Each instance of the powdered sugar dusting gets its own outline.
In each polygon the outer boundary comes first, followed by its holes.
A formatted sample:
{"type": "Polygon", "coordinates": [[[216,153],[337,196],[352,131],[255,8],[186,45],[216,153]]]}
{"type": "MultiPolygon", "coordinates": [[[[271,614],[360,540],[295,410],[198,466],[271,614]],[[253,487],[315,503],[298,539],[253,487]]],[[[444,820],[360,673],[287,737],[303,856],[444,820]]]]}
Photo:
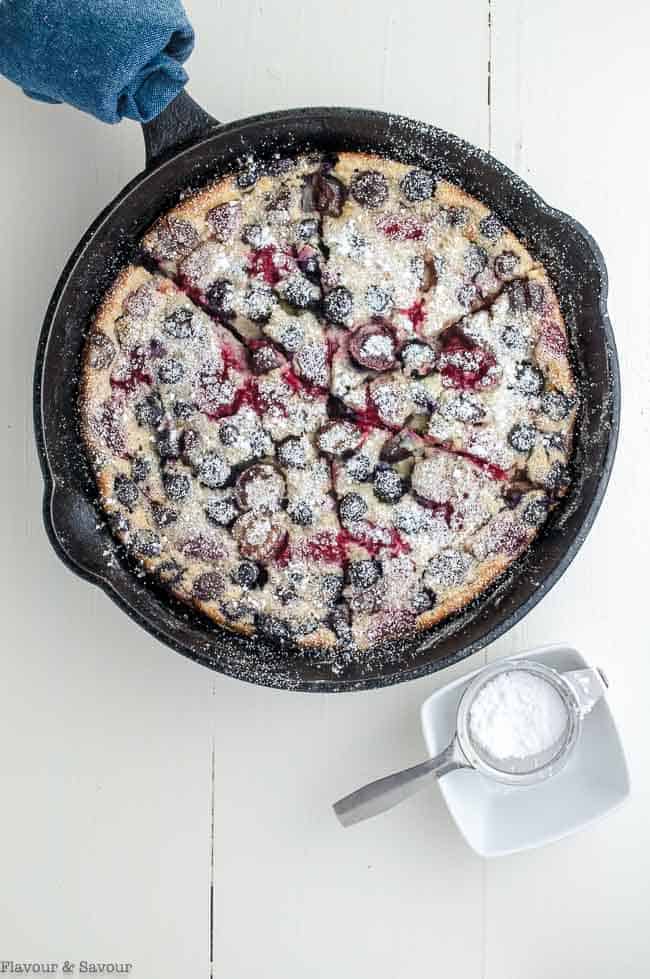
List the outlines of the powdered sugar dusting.
{"type": "Polygon", "coordinates": [[[577,401],[558,306],[546,278],[512,235],[479,204],[433,176],[416,176],[408,166],[377,158],[361,176],[355,156],[342,154],[326,162],[317,156],[274,161],[269,170],[250,160],[242,174],[206,195],[206,208],[170,215],[148,235],[144,245],[160,265],[161,277],[138,271],[138,284],[123,291],[121,309],[110,324],[98,322],[88,360],[87,432],[106,510],[125,544],[175,595],[235,629],[254,629],[278,643],[314,643],[346,657],[468,602],[531,542],[544,516],[567,486],[566,468],[577,401]]]}

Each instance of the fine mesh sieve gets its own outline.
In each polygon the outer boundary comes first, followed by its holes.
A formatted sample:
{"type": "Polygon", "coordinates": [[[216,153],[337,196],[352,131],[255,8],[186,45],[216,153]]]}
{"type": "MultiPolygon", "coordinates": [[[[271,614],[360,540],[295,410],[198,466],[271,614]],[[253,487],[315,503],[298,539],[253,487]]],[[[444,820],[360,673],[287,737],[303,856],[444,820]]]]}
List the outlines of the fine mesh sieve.
{"type": "Polygon", "coordinates": [[[507,660],[484,669],[468,684],[458,705],[455,737],[443,752],[420,764],[377,780],[359,789],[335,803],[333,808],[341,824],[348,826],[388,810],[419,790],[434,773],[438,778],[457,769],[472,769],[493,780],[513,786],[533,785],[554,775],[564,767],[580,735],[583,717],[604,694],[607,684],[604,674],[599,669],[582,669],[562,674],[539,663],[519,660],[507,660]],[[548,747],[537,753],[508,757],[492,757],[483,744],[473,736],[471,720],[472,707],[483,690],[500,675],[522,672],[549,686],[559,698],[566,715],[566,721],[560,733],[548,747]]]}
{"type": "Polygon", "coordinates": [[[470,765],[488,777],[511,784],[531,784],[545,779],[558,772],[566,762],[577,740],[580,731],[581,707],[569,682],[558,672],[541,664],[525,661],[501,663],[483,670],[466,689],[459,705],[457,716],[457,738],[461,749],[470,765]],[[498,757],[490,754],[488,750],[473,734],[471,721],[472,709],[483,690],[500,676],[519,673],[535,677],[539,684],[547,684],[560,701],[565,713],[565,724],[559,736],[543,751],[521,757],[515,756],[498,757]]]}

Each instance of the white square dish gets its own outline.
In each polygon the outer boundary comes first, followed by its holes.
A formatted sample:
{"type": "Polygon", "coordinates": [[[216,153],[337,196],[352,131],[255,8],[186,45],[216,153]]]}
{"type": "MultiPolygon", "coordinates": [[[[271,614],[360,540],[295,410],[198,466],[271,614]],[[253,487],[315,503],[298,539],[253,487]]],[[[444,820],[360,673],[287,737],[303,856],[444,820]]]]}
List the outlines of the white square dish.
{"type": "MultiPolygon", "coordinates": [[[[452,816],[469,846],[483,857],[499,856],[538,846],[557,840],[574,832],[620,805],[630,793],[629,778],[623,747],[607,700],[603,697],[584,719],[582,735],[565,768],[548,781],[532,786],[514,787],[496,783],[475,771],[457,770],[439,779],[440,788],[452,816]]],[[[433,693],[421,707],[421,720],[424,737],[431,757],[443,750],[454,735],[458,705],[468,683],[481,669],[477,669],[433,693]]],[[[527,651],[507,659],[527,659],[540,662],[561,672],[590,666],[579,652],[566,646],[553,645],[527,651]]]]}

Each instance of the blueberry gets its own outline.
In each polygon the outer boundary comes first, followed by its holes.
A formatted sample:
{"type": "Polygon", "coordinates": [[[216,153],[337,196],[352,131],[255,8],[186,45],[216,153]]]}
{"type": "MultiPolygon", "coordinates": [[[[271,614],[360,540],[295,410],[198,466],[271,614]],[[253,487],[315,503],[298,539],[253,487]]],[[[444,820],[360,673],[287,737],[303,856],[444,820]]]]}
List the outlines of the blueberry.
{"type": "Polygon", "coordinates": [[[419,169],[412,169],[403,177],[400,183],[400,188],[406,199],[412,202],[416,202],[423,201],[432,197],[435,191],[435,180],[433,176],[430,172],[419,169]]]}
{"type": "Polygon", "coordinates": [[[513,276],[519,264],[519,258],[513,251],[505,251],[496,257],[494,264],[495,274],[502,279],[513,276]]]}
{"type": "Polygon", "coordinates": [[[518,280],[509,285],[507,293],[509,302],[509,306],[512,311],[523,312],[530,310],[537,312],[542,312],[546,302],[544,287],[541,283],[518,280]]]}
{"type": "Polygon", "coordinates": [[[298,260],[299,266],[303,274],[311,283],[316,284],[320,283],[321,273],[320,263],[318,257],[314,254],[298,260]]]}
{"type": "Polygon", "coordinates": [[[297,592],[292,585],[283,586],[281,585],[275,588],[275,592],[280,603],[285,606],[297,598],[297,592]]]}
{"type": "Polygon", "coordinates": [[[301,500],[297,500],[289,503],[287,508],[287,512],[291,520],[299,526],[312,526],[314,519],[314,513],[309,504],[301,500]]]}
{"type": "Polygon", "coordinates": [[[258,458],[272,453],[272,443],[267,433],[260,427],[258,427],[251,432],[248,438],[250,449],[251,458],[258,458]]]}
{"type": "Polygon", "coordinates": [[[222,594],[225,584],[223,577],[219,572],[205,572],[197,577],[194,581],[193,586],[193,592],[194,596],[203,601],[211,601],[217,598],[222,594]]]}
{"type": "Polygon", "coordinates": [[[156,576],[160,583],[168,587],[177,585],[183,577],[184,571],[173,559],[162,563],[156,568],[156,576]]]}
{"type": "Polygon", "coordinates": [[[277,351],[271,343],[264,343],[254,349],[251,353],[251,363],[253,371],[257,374],[266,373],[280,366],[281,360],[277,351]]]}
{"type": "Polygon", "coordinates": [[[231,466],[222,458],[214,453],[210,453],[203,458],[198,468],[197,476],[200,482],[204,485],[212,489],[223,486],[231,476],[231,466]]]}
{"type": "Polygon", "coordinates": [[[439,553],[429,561],[425,574],[429,581],[447,588],[462,584],[465,580],[470,564],[469,558],[461,552],[453,550],[448,550],[439,553]]]}
{"type": "Polygon", "coordinates": [[[276,154],[266,163],[265,172],[272,176],[279,176],[288,172],[295,166],[295,161],[289,157],[282,157],[276,154]]]}
{"type": "Polygon", "coordinates": [[[305,445],[302,439],[295,437],[289,437],[277,446],[277,457],[281,465],[287,468],[292,468],[305,469],[307,462],[307,457],[305,445]]]}
{"type": "Polygon", "coordinates": [[[205,511],[206,516],[209,521],[217,526],[228,527],[233,523],[239,514],[239,510],[231,498],[213,499],[206,504],[205,511]]]}
{"type": "Polygon", "coordinates": [[[352,644],[353,640],[353,634],[350,625],[350,608],[346,605],[338,605],[329,615],[327,621],[329,626],[335,633],[340,643],[348,644],[352,644]]]}
{"type": "Polygon", "coordinates": [[[340,500],[339,507],[340,516],[343,523],[349,523],[361,520],[367,512],[368,507],[365,501],[361,495],[356,493],[348,493],[340,500]]]}
{"type": "Polygon", "coordinates": [[[245,298],[246,308],[248,318],[254,322],[259,323],[267,321],[270,317],[275,302],[275,298],[271,289],[268,285],[259,285],[248,291],[245,298]]]}
{"type": "Polygon", "coordinates": [[[381,566],[379,562],[373,559],[364,559],[349,564],[347,570],[347,580],[350,585],[356,588],[365,589],[372,587],[379,580],[381,573],[381,566]]]}
{"type": "Polygon", "coordinates": [[[484,237],[491,241],[497,241],[505,231],[504,227],[495,214],[491,213],[479,221],[479,230],[484,237]]]}
{"type": "Polygon", "coordinates": [[[468,216],[467,208],[454,206],[447,207],[442,207],[439,211],[444,222],[451,227],[461,227],[466,224],[468,216]]]}
{"type": "Polygon", "coordinates": [[[292,634],[297,637],[313,634],[320,626],[320,621],[314,616],[307,616],[309,617],[295,621],[292,626],[292,634]]]}
{"type": "Polygon", "coordinates": [[[189,477],[183,473],[170,472],[163,474],[163,484],[167,497],[171,500],[178,502],[182,501],[189,495],[191,486],[189,477]]]}
{"type": "Polygon", "coordinates": [[[228,421],[223,421],[220,426],[218,434],[220,442],[225,446],[232,446],[236,444],[239,438],[239,430],[236,424],[228,421]]]}
{"type": "Polygon", "coordinates": [[[231,601],[221,604],[221,610],[228,621],[234,622],[245,618],[250,620],[254,617],[255,611],[251,606],[235,601],[231,601]]]}
{"type": "Polygon", "coordinates": [[[161,545],[159,537],[153,532],[149,530],[140,530],[135,533],[131,540],[132,549],[139,555],[146,557],[153,557],[159,555],[161,551],[161,545]]]}
{"type": "Polygon", "coordinates": [[[238,187],[243,190],[249,190],[254,186],[257,180],[259,172],[256,163],[251,163],[237,174],[236,181],[238,187]]]}
{"type": "Polygon", "coordinates": [[[370,459],[362,453],[358,453],[348,459],[345,465],[346,472],[350,477],[358,482],[366,482],[373,476],[374,467],[370,459]]]}
{"type": "Polygon", "coordinates": [[[334,606],[338,601],[341,596],[343,585],[343,580],[341,576],[333,574],[326,574],[320,580],[320,591],[323,603],[328,606],[334,606]]]}
{"type": "Polygon", "coordinates": [[[319,297],[319,290],[303,275],[291,275],[284,285],[284,297],[288,303],[299,309],[307,309],[317,301],[319,297]]]}
{"type": "Polygon", "coordinates": [[[280,619],[267,613],[258,613],[256,617],[256,626],[258,631],[264,636],[275,641],[283,641],[291,638],[291,633],[288,624],[280,619]]]}
{"type": "Polygon", "coordinates": [[[571,402],[568,397],[559,391],[548,391],[542,396],[540,405],[541,411],[551,419],[557,422],[567,417],[571,407],[571,402]]]}
{"type": "Polygon", "coordinates": [[[211,312],[220,317],[228,319],[235,315],[234,304],[234,289],[232,283],[226,279],[219,279],[210,285],[206,292],[206,303],[211,312]]]}
{"type": "Polygon", "coordinates": [[[515,350],[519,349],[522,350],[526,349],[528,345],[527,337],[521,327],[515,324],[507,324],[503,329],[501,335],[501,341],[508,349],[515,350]]]}
{"type": "Polygon", "coordinates": [[[557,496],[561,495],[568,487],[571,481],[571,477],[569,467],[558,461],[553,463],[546,475],[545,482],[547,489],[557,496]]]}
{"type": "Polygon", "coordinates": [[[385,177],[377,170],[368,170],[357,173],[353,178],[350,185],[350,192],[353,198],[362,206],[368,208],[376,208],[383,204],[388,196],[388,184],[385,177]]]}
{"type": "Polygon", "coordinates": [[[426,516],[425,512],[420,505],[412,501],[410,504],[407,500],[404,506],[400,507],[396,507],[391,516],[392,522],[396,529],[409,534],[415,534],[422,530],[426,527],[426,516]]]}
{"type": "Polygon", "coordinates": [[[139,496],[139,491],[135,482],[124,474],[120,473],[116,475],[114,482],[114,495],[119,502],[130,509],[134,506],[139,496]]]}
{"type": "Polygon", "coordinates": [[[183,431],[180,436],[180,441],[181,457],[186,464],[194,468],[198,467],[202,458],[203,450],[203,441],[199,432],[194,429],[188,428],[183,431]]]}
{"type": "Polygon", "coordinates": [[[389,438],[382,447],[380,454],[381,461],[392,464],[401,462],[407,459],[413,454],[411,449],[405,444],[402,437],[398,434],[389,438]]]}
{"type": "Polygon", "coordinates": [[[522,516],[523,521],[528,525],[534,527],[538,527],[546,520],[548,513],[550,500],[543,498],[536,498],[527,505],[524,510],[522,516]]]}
{"type": "Polygon", "coordinates": [[[115,356],[115,346],[112,340],[104,333],[100,331],[95,331],[89,336],[88,351],[88,362],[91,368],[98,369],[105,369],[111,364],[115,356]]]}
{"type": "Polygon", "coordinates": [[[132,478],[137,482],[143,482],[150,474],[151,470],[151,466],[148,460],[141,456],[137,456],[132,463],[132,478]]]}
{"type": "Polygon", "coordinates": [[[151,504],[152,515],[155,522],[159,527],[166,527],[175,523],[178,518],[178,512],[175,508],[168,507],[154,500],[151,504]]]}
{"type": "Polygon", "coordinates": [[[249,224],[243,227],[241,235],[243,242],[254,248],[259,248],[262,244],[263,230],[260,224],[249,224]]]}
{"type": "Polygon", "coordinates": [[[168,429],[159,433],[157,441],[157,448],[161,459],[177,459],[180,455],[180,433],[176,430],[172,429],[168,429]]]}
{"type": "Polygon", "coordinates": [[[464,265],[466,274],[471,277],[481,273],[486,267],[488,263],[488,256],[485,249],[475,244],[470,244],[464,255],[464,265]]]}
{"type": "Polygon", "coordinates": [[[278,337],[278,342],[283,346],[287,353],[292,354],[298,351],[304,341],[304,332],[299,323],[292,323],[288,322],[283,328],[278,337]]]}
{"type": "Polygon", "coordinates": [[[472,282],[467,282],[458,289],[456,296],[458,302],[465,310],[469,310],[478,298],[478,291],[476,285],[472,282]]]}
{"type": "Polygon", "coordinates": [[[336,325],[344,325],[352,312],[353,304],[353,300],[352,295],[348,289],[343,286],[337,286],[326,295],[323,301],[323,313],[327,321],[336,325]]]}
{"type": "Polygon", "coordinates": [[[274,194],[268,194],[265,196],[266,204],[266,211],[270,213],[277,212],[287,212],[291,206],[291,193],[287,187],[282,187],[274,194]]]}
{"type": "Polygon", "coordinates": [[[318,234],[318,221],[315,219],[305,219],[300,221],[297,230],[297,237],[302,240],[307,240],[314,237],[318,234]]]}
{"type": "Polygon", "coordinates": [[[161,382],[169,384],[174,384],[180,381],[184,375],[184,367],[179,361],[172,358],[168,358],[160,364],[158,371],[158,377],[161,382]]]}
{"type": "Polygon", "coordinates": [[[518,423],[510,431],[508,438],[509,444],[518,452],[526,453],[530,451],[535,444],[537,437],[537,430],[531,425],[524,423],[518,423]]]}
{"type": "Polygon", "coordinates": [[[544,390],[544,376],[542,372],[531,363],[526,360],[517,365],[516,372],[516,388],[523,394],[529,396],[537,396],[544,390]]]}
{"type": "Polygon", "coordinates": [[[158,395],[154,394],[147,397],[144,401],[140,402],[135,405],[135,413],[136,419],[141,426],[148,425],[155,427],[159,424],[163,416],[163,411],[162,404],[158,395]]]}
{"type": "Polygon", "coordinates": [[[441,414],[448,419],[450,418],[468,424],[476,424],[483,420],[486,413],[481,403],[473,397],[465,392],[462,393],[441,405],[441,414]]]}
{"type": "Polygon", "coordinates": [[[191,403],[186,401],[178,400],[174,403],[173,412],[175,418],[182,420],[187,420],[195,413],[195,406],[191,403]]]}
{"type": "Polygon", "coordinates": [[[418,592],[413,596],[412,605],[414,611],[418,614],[428,611],[435,605],[435,596],[431,593],[423,590],[418,592]]]}
{"type": "Polygon", "coordinates": [[[387,290],[375,285],[370,285],[367,290],[365,298],[368,309],[374,315],[380,315],[388,310],[392,303],[391,295],[387,290]]]}
{"type": "Polygon", "coordinates": [[[388,503],[395,503],[399,501],[406,491],[406,486],[403,480],[397,472],[389,467],[377,469],[374,479],[374,494],[381,500],[388,503]]]}
{"type": "Polygon", "coordinates": [[[234,569],[231,576],[234,583],[238,584],[243,588],[251,589],[260,583],[261,571],[260,567],[253,562],[249,561],[243,561],[234,569]]]}
{"type": "Polygon", "coordinates": [[[179,307],[164,319],[163,329],[166,334],[177,339],[186,339],[192,336],[194,331],[192,324],[193,314],[192,310],[185,307],[179,307]]]}

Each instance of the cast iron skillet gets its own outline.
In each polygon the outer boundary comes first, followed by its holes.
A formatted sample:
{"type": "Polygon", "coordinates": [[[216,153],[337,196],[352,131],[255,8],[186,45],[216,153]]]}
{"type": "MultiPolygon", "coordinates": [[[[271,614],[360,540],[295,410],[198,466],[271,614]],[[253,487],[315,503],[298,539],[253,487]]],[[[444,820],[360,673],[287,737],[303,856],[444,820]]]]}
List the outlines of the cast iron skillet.
{"type": "Polygon", "coordinates": [[[271,113],[220,126],[184,92],[154,121],[144,126],[147,168],[122,191],[87,231],[64,269],[46,314],[37,354],[34,397],[35,430],[45,483],[44,516],[46,529],[57,554],[73,572],[98,585],[137,623],[169,646],[214,670],[259,684],[304,691],[341,691],[379,687],[438,671],[478,650],[513,626],[540,600],[567,568],[585,538],[603,498],[614,459],[619,423],[619,372],[613,335],[606,308],[607,274],[598,246],[580,224],[546,205],[523,181],[482,151],[441,130],[385,113],[343,108],[310,108],[271,113]],[[490,206],[545,265],[558,292],[572,340],[574,366],[582,388],[582,408],[577,428],[574,480],[570,491],[529,551],[481,598],[454,618],[418,637],[384,646],[364,661],[363,666],[286,654],[257,637],[252,640],[223,631],[169,598],[136,573],[100,519],[94,486],[80,441],[76,403],[81,350],[93,312],[120,267],[137,256],[138,239],[159,214],[177,202],[179,195],[237,167],[246,155],[294,154],[307,147],[325,150],[367,150],[427,167],[457,183],[490,206]]]}

